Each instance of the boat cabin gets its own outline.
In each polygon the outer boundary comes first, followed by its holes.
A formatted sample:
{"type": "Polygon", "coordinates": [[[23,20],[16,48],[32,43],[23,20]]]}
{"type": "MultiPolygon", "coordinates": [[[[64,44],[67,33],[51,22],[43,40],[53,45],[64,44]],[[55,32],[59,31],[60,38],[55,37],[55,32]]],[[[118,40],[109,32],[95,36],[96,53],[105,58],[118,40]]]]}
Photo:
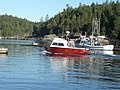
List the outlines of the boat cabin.
{"type": "Polygon", "coordinates": [[[75,45],[74,41],[68,41],[64,39],[60,38],[54,38],[50,46],[51,47],[75,47],[75,45]]]}
{"type": "Polygon", "coordinates": [[[60,38],[54,38],[50,46],[51,47],[68,47],[68,44],[67,46],[68,42],[64,39],[60,38]]]}

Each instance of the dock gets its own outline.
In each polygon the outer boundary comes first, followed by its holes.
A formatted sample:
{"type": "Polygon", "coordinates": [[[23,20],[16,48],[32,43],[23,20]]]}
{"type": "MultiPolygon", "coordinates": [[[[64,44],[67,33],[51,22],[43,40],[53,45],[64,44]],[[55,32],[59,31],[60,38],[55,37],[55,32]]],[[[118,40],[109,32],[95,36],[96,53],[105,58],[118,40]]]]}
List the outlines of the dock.
{"type": "Polygon", "coordinates": [[[8,54],[8,49],[3,47],[1,48],[0,46],[0,54],[8,54]]]}

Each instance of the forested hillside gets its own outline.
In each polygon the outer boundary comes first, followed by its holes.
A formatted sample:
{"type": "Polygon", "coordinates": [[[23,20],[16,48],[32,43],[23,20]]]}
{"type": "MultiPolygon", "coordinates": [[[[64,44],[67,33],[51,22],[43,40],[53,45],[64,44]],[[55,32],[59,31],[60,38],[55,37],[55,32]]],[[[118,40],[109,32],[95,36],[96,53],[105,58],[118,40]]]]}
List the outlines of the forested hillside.
{"type": "Polygon", "coordinates": [[[31,22],[25,19],[17,18],[19,17],[14,17],[10,15],[0,15],[0,36],[28,36],[32,35],[36,37],[43,37],[44,35],[51,34],[61,35],[65,35],[65,33],[68,29],[70,31],[72,35],[78,35],[80,31],[88,33],[86,34],[89,35],[90,35],[92,31],[92,22],[93,18],[97,18],[100,19],[100,29],[101,35],[105,35],[110,38],[115,39],[120,39],[120,3],[119,1],[115,2],[114,1],[108,2],[108,0],[102,4],[92,3],[91,5],[87,5],[83,4],[80,3],[78,7],[74,8],[67,4],[65,9],[64,10],[53,17],[51,18],[50,19],[48,14],[45,18],[45,21],[41,20],[40,22],[31,22]]]}
{"type": "Polygon", "coordinates": [[[80,3],[78,8],[73,8],[67,4],[65,9],[54,17],[49,19],[48,21],[46,18],[46,22],[41,23],[43,22],[38,23],[34,26],[34,30],[33,34],[37,36],[44,36],[45,34],[49,34],[64,35],[67,30],[69,30],[70,31],[72,35],[79,34],[80,31],[87,32],[90,36],[92,29],[92,22],[93,18],[100,18],[100,22],[101,22],[100,26],[101,30],[100,29],[101,35],[105,35],[110,38],[115,39],[120,39],[120,5],[119,1],[115,2],[111,1],[112,2],[109,2],[106,0],[107,1],[102,4],[98,4],[92,3],[90,6],[86,5],[80,3]]]}
{"type": "Polygon", "coordinates": [[[0,18],[0,36],[3,36],[8,37],[6,36],[10,37],[9,36],[19,37],[32,35],[33,29],[33,24],[35,24],[25,19],[17,18],[19,17],[14,17],[10,15],[1,15],[0,18]]]}

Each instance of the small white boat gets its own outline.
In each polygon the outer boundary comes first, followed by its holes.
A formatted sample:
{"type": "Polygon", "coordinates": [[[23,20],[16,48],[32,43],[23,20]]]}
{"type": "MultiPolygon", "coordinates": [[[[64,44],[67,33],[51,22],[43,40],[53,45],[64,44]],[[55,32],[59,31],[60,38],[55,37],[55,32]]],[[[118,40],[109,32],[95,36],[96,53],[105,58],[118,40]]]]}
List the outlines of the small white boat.
{"type": "Polygon", "coordinates": [[[37,46],[40,45],[36,42],[33,42],[32,44],[33,46],[37,46]]]}
{"type": "Polygon", "coordinates": [[[3,47],[0,47],[0,54],[7,54],[8,53],[8,49],[3,47]]]}
{"type": "Polygon", "coordinates": [[[2,39],[1,35],[0,38],[1,39],[2,39]]]}

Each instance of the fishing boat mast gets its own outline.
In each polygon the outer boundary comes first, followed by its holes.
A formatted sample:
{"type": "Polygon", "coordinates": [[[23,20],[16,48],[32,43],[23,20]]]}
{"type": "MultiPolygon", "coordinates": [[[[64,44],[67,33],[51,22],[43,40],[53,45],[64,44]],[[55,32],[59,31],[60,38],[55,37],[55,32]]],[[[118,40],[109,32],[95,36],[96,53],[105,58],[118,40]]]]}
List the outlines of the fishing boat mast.
{"type": "Polygon", "coordinates": [[[95,37],[93,36],[100,36],[100,17],[99,19],[95,18],[93,18],[92,25],[92,34],[90,38],[91,40],[91,45],[94,46],[94,41],[95,43],[94,39],[95,37]]]}
{"type": "Polygon", "coordinates": [[[100,17],[99,19],[95,18],[93,18],[92,27],[92,35],[93,37],[96,33],[97,36],[100,36],[100,17]]]}

